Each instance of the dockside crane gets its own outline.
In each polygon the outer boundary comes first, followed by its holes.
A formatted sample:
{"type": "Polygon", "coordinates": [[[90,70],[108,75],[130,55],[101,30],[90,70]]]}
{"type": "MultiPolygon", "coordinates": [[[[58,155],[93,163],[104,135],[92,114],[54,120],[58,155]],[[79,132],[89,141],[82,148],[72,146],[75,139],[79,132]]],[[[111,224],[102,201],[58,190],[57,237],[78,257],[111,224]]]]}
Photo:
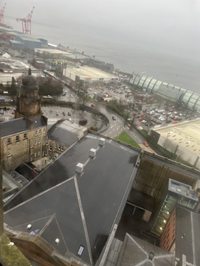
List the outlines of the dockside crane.
{"type": "Polygon", "coordinates": [[[6,6],[6,2],[4,5],[4,6],[0,11],[0,23],[3,24],[4,24],[4,11],[6,6]]]}
{"type": "Polygon", "coordinates": [[[33,12],[33,11],[35,7],[33,7],[31,12],[26,16],[28,17],[23,18],[19,18],[15,19],[19,22],[20,20],[22,23],[22,29],[23,33],[30,34],[31,36],[31,20],[33,12]]]}

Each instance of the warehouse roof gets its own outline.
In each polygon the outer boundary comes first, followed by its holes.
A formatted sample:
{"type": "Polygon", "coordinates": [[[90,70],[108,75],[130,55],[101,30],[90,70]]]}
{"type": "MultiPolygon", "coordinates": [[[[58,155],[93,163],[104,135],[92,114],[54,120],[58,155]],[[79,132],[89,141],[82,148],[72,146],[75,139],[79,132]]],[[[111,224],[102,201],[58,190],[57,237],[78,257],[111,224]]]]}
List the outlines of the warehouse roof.
{"type": "Polygon", "coordinates": [[[177,206],[176,211],[176,227],[175,234],[176,249],[175,254],[176,252],[176,257],[181,258],[182,254],[186,255],[187,261],[188,262],[198,266],[200,265],[200,253],[198,252],[200,249],[199,238],[200,240],[200,215],[197,213],[191,212],[183,208],[177,206]]]}
{"type": "Polygon", "coordinates": [[[37,117],[32,119],[28,119],[24,117],[13,120],[8,121],[0,123],[0,130],[1,138],[7,137],[13,135],[33,129],[34,129],[46,126],[46,123],[44,118],[43,116],[41,117],[37,117]]]}
{"type": "Polygon", "coordinates": [[[117,265],[118,266],[150,266],[171,266],[175,265],[175,259],[174,254],[172,254],[155,246],[135,237],[133,237],[128,234],[127,233],[121,250],[121,251],[117,265]]]}
{"type": "Polygon", "coordinates": [[[67,69],[67,71],[75,75],[81,77],[79,78],[84,78],[88,79],[95,78],[108,79],[119,80],[117,79],[119,78],[114,75],[101,70],[96,68],[85,66],[83,66],[83,67],[67,69]]]}
{"type": "Polygon", "coordinates": [[[40,232],[42,237],[58,250],[62,255],[66,255],[70,252],[76,256],[80,247],[84,250],[79,259],[87,263],[94,265],[99,257],[114,224],[118,222],[122,212],[136,172],[135,165],[139,152],[121,145],[114,141],[107,140],[103,147],[99,146],[99,136],[88,134],[77,143],[67,150],[46,169],[17,194],[6,206],[7,211],[4,216],[4,221],[10,226],[20,231],[27,231],[27,224],[35,223],[36,220],[42,222],[35,225],[33,229],[38,231],[31,234],[40,232]],[[80,175],[75,171],[77,163],[82,163],[84,166],[84,170],[80,175]],[[97,149],[95,158],[89,158],[89,152],[91,148],[97,149]],[[55,243],[56,238],[60,238],[60,244],[55,243]],[[23,212],[23,216],[18,214],[23,212]],[[48,222],[44,219],[49,218],[48,222]]]}
{"type": "Polygon", "coordinates": [[[191,121],[186,121],[181,123],[167,126],[155,129],[153,130],[155,131],[164,137],[168,138],[171,141],[197,155],[200,156],[200,133],[199,135],[200,127],[200,119],[195,119],[191,121]]]}

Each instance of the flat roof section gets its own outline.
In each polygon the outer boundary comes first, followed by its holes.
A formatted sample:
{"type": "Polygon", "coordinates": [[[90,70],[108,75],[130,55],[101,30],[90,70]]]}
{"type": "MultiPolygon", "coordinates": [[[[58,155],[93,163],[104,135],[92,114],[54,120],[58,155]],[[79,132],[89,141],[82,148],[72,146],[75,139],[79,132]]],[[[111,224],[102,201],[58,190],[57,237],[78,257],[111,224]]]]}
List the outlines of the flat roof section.
{"type": "Polygon", "coordinates": [[[197,191],[194,191],[191,186],[188,185],[175,180],[169,179],[168,189],[173,192],[183,196],[194,200],[199,201],[198,195],[197,191]]]}
{"type": "Polygon", "coordinates": [[[97,79],[101,78],[110,79],[115,79],[116,81],[117,77],[116,76],[109,73],[108,73],[96,68],[85,66],[79,68],[65,69],[70,73],[80,77],[81,78],[97,78],[97,79]]]}
{"type": "Polygon", "coordinates": [[[177,124],[164,127],[152,130],[158,133],[162,136],[167,138],[180,146],[185,148],[195,154],[199,156],[200,154],[200,119],[195,119],[195,120],[184,122],[177,124]]]}

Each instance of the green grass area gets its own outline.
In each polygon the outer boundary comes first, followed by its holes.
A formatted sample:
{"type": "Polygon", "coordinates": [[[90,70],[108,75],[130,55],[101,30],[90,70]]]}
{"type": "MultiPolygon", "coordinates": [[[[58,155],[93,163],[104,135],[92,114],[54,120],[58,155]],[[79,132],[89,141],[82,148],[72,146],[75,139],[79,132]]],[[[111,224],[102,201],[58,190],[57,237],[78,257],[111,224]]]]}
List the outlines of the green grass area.
{"type": "Polygon", "coordinates": [[[65,65],[77,66],[75,64],[66,62],[64,61],[62,61],[54,59],[55,60],[51,59],[46,59],[45,62],[51,62],[49,63],[54,62],[55,64],[55,62],[65,65]]]}
{"type": "Polygon", "coordinates": [[[114,139],[117,140],[118,140],[122,142],[130,145],[137,148],[141,149],[141,147],[127,134],[124,130],[119,136],[114,139]]]}
{"type": "Polygon", "coordinates": [[[4,233],[1,238],[2,240],[2,256],[3,260],[7,263],[8,266],[31,266],[30,262],[28,260],[20,251],[15,245],[10,245],[10,240],[5,233],[4,233]]]}

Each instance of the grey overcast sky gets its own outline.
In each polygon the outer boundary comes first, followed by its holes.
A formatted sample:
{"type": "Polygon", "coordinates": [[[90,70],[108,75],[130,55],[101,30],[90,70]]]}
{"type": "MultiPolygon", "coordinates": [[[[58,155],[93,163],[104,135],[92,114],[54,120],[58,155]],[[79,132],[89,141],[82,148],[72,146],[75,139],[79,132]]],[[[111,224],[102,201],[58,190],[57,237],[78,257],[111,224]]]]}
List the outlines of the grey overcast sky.
{"type": "MultiPolygon", "coordinates": [[[[172,82],[176,82],[181,86],[191,86],[191,80],[195,80],[194,86],[197,87],[199,83],[196,76],[199,76],[200,40],[200,0],[87,0],[5,0],[7,4],[5,12],[5,22],[11,26],[16,30],[21,30],[21,23],[16,22],[15,18],[25,17],[31,10],[34,5],[35,7],[32,20],[32,35],[45,38],[50,42],[57,44],[60,43],[64,45],[74,46],[79,50],[84,49],[85,53],[99,55],[99,59],[112,62],[118,67],[130,72],[134,69],[141,71],[145,70],[148,75],[154,75],[167,81],[172,82]],[[174,80],[175,73],[182,73],[184,77],[189,76],[187,80],[180,76],[180,80],[174,80]],[[183,62],[181,59],[188,60],[183,62]]],[[[1,0],[0,8],[5,3],[1,0]]]]}

